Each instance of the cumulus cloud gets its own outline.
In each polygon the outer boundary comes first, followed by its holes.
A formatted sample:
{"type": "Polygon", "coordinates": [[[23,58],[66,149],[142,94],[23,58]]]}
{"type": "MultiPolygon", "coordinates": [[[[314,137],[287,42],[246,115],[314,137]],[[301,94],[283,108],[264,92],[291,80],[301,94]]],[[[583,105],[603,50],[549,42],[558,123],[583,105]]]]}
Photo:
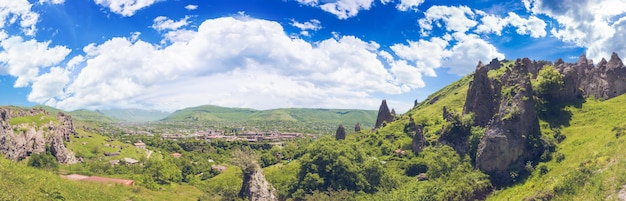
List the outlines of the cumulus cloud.
{"type": "Polygon", "coordinates": [[[626,2],[619,0],[596,0],[574,1],[563,1],[523,0],[524,4],[527,10],[535,14],[544,14],[556,20],[559,26],[555,26],[550,32],[556,37],[563,41],[573,43],[581,47],[587,48],[587,57],[597,60],[603,57],[608,57],[613,52],[617,52],[622,55],[626,55],[626,42],[624,39],[624,31],[626,28],[626,2]]]}
{"type": "Polygon", "coordinates": [[[306,36],[310,36],[310,32],[308,31],[316,31],[321,29],[322,28],[321,23],[320,21],[316,19],[312,19],[306,22],[298,22],[293,19],[292,18],[292,23],[289,24],[301,30],[300,35],[306,36]]]}
{"type": "Polygon", "coordinates": [[[237,107],[271,108],[282,107],[324,107],[375,108],[380,101],[371,94],[377,93],[396,94],[424,86],[421,76],[424,72],[407,61],[399,60],[381,50],[379,44],[365,41],[352,36],[341,36],[311,43],[300,39],[290,38],[279,23],[257,19],[240,19],[225,17],[205,21],[196,29],[185,32],[185,41],[176,41],[162,47],[139,40],[133,41],[127,38],[113,38],[101,44],[91,44],[83,48],[84,55],[72,58],[64,70],[54,68],[36,79],[29,100],[65,109],[115,107],[140,107],[151,106],[161,109],[170,110],[203,104],[214,104],[237,107]],[[70,82],[64,78],[72,74],[70,82]],[[381,59],[385,54],[390,60],[381,59]]]}
{"type": "Polygon", "coordinates": [[[516,32],[521,35],[529,35],[534,38],[544,37],[547,35],[546,28],[547,24],[541,19],[535,16],[530,16],[529,18],[525,19],[521,17],[515,13],[509,12],[507,17],[502,18],[494,15],[490,15],[483,12],[477,12],[479,15],[484,16],[480,19],[482,23],[476,27],[476,33],[494,33],[497,35],[501,35],[501,32],[505,26],[512,25],[510,26],[516,27],[516,32]]]}
{"type": "Polygon", "coordinates": [[[188,6],[187,4],[184,8],[191,11],[194,10],[196,10],[198,7],[198,5],[189,4],[188,6]]]}
{"type": "Polygon", "coordinates": [[[433,23],[440,28],[444,28],[448,31],[459,32],[467,32],[471,28],[478,24],[474,17],[474,13],[469,7],[465,6],[432,6],[423,14],[426,16],[418,21],[423,33],[427,34],[431,30],[433,29],[433,23]],[[441,21],[444,23],[437,23],[441,21]]]}
{"type": "Polygon", "coordinates": [[[497,51],[496,47],[474,34],[455,33],[453,36],[457,42],[445,55],[445,61],[443,62],[443,66],[447,67],[451,70],[448,72],[460,75],[464,75],[472,72],[475,67],[471,64],[475,64],[479,61],[487,62],[495,58],[497,58],[501,60],[505,58],[503,54],[497,51]]]}
{"type": "Polygon", "coordinates": [[[31,36],[35,35],[36,29],[36,24],[39,18],[39,14],[30,10],[32,6],[27,0],[5,0],[0,2],[0,30],[4,29],[6,26],[10,26],[14,24],[18,24],[24,34],[31,36]]]}
{"type": "Polygon", "coordinates": [[[63,92],[64,87],[70,80],[69,76],[69,72],[63,68],[57,67],[52,67],[49,72],[39,76],[36,78],[31,88],[31,91],[27,98],[28,101],[41,103],[46,104],[56,103],[56,99],[53,97],[63,97],[63,92]]]}
{"type": "Polygon", "coordinates": [[[423,3],[424,3],[425,0],[400,0],[400,3],[397,4],[396,7],[398,10],[403,11],[413,10],[417,10],[417,7],[423,3]]]}
{"type": "Polygon", "coordinates": [[[416,68],[417,68],[427,76],[436,76],[434,69],[441,67],[443,57],[446,53],[446,47],[450,44],[446,40],[437,37],[433,37],[429,40],[422,39],[417,41],[409,41],[408,45],[402,44],[396,44],[390,47],[394,53],[401,58],[415,63],[416,68]]]}
{"type": "Polygon", "coordinates": [[[141,9],[149,6],[159,1],[160,0],[94,0],[95,3],[101,6],[109,8],[111,12],[127,17],[129,16],[133,16],[137,11],[141,9]]]}
{"type": "Polygon", "coordinates": [[[0,51],[0,74],[8,74],[17,77],[14,87],[25,87],[35,80],[39,73],[40,69],[50,67],[56,65],[64,60],[66,56],[70,53],[70,49],[63,46],[58,46],[50,47],[50,41],[40,42],[33,40],[24,41],[22,37],[18,36],[13,36],[9,37],[0,37],[0,46],[3,51],[0,51]]]}
{"type": "Polygon", "coordinates": [[[187,20],[189,19],[189,15],[177,21],[172,20],[164,16],[158,16],[153,20],[153,24],[151,27],[156,30],[159,31],[173,30],[177,30],[182,27],[188,25],[189,23],[187,20]]]}
{"type": "Polygon", "coordinates": [[[473,29],[477,33],[494,33],[500,36],[504,27],[510,25],[516,28],[516,32],[521,35],[529,35],[534,38],[545,37],[547,33],[546,30],[546,23],[535,16],[531,16],[527,18],[523,18],[515,13],[511,12],[505,17],[488,14],[480,10],[473,10],[465,6],[433,6],[424,13],[425,17],[419,20],[418,22],[422,30],[423,35],[428,35],[430,31],[434,28],[433,25],[443,29],[449,32],[458,32],[465,33],[473,29]]]}
{"type": "Polygon", "coordinates": [[[334,1],[306,0],[296,0],[301,4],[310,6],[317,7],[325,11],[335,15],[340,19],[345,19],[356,16],[361,10],[369,10],[371,7],[374,0],[338,0],[334,1]]]}

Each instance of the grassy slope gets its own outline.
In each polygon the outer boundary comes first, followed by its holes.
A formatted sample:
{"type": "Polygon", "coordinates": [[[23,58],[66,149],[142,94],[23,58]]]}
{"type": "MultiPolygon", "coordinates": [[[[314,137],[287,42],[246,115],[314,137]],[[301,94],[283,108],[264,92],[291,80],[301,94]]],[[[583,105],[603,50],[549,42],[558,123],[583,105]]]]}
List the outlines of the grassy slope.
{"type": "Polygon", "coordinates": [[[626,154],[625,136],[616,137],[616,132],[611,130],[615,127],[624,127],[624,114],[626,114],[626,94],[618,97],[602,102],[593,100],[589,100],[580,108],[571,107],[566,109],[572,112],[572,118],[569,122],[570,126],[562,128],[562,134],[568,137],[558,146],[557,152],[565,155],[565,159],[559,163],[555,160],[544,163],[549,170],[547,174],[541,176],[538,170],[534,171],[532,176],[525,182],[497,192],[490,199],[495,200],[519,200],[529,197],[547,195],[552,195],[559,200],[595,200],[616,199],[615,195],[626,182],[626,154]]]}
{"type": "Polygon", "coordinates": [[[203,194],[194,187],[179,185],[174,190],[162,191],[151,191],[142,187],[131,187],[118,184],[106,184],[87,182],[66,180],[55,174],[34,168],[28,167],[20,163],[16,163],[0,157],[0,193],[0,200],[195,200],[203,194]]]}
{"type": "Polygon", "coordinates": [[[41,105],[37,105],[31,108],[42,108],[48,112],[49,112],[51,116],[56,116],[58,112],[63,112],[70,115],[73,119],[87,121],[92,121],[106,123],[118,122],[119,120],[94,111],[84,110],[77,110],[69,112],[65,111],[55,108],[47,106],[41,105]]]}
{"type": "Polygon", "coordinates": [[[196,119],[199,121],[283,121],[295,121],[307,123],[310,122],[333,122],[335,125],[340,123],[351,126],[359,122],[366,125],[373,124],[375,120],[377,111],[370,110],[329,109],[312,109],[292,108],[286,109],[260,110],[241,108],[228,108],[216,106],[206,105],[176,111],[165,119],[167,121],[182,121],[190,119],[196,119]]]}

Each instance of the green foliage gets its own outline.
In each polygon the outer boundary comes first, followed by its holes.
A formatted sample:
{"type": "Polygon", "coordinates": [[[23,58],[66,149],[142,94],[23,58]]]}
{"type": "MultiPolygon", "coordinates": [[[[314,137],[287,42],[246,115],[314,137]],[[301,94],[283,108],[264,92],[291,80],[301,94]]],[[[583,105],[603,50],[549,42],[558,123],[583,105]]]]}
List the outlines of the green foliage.
{"type": "Polygon", "coordinates": [[[151,175],[154,181],[160,184],[168,184],[172,182],[182,182],[182,174],[180,169],[174,164],[168,160],[148,160],[145,168],[148,175],[151,175]]]}
{"type": "Polygon", "coordinates": [[[298,189],[293,191],[299,196],[306,194],[310,194],[317,190],[318,191],[334,190],[363,191],[371,193],[376,191],[381,182],[383,176],[382,167],[379,161],[373,158],[366,157],[363,151],[357,146],[353,144],[349,145],[337,141],[328,137],[322,137],[308,146],[306,153],[300,160],[301,167],[298,173],[298,189]]]}
{"type": "Polygon", "coordinates": [[[34,154],[30,156],[28,162],[28,166],[43,169],[49,171],[56,171],[59,169],[59,165],[55,157],[48,151],[44,153],[38,154],[34,154]]]}
{"type": "Polygon", "coordinates": [[[420,158],[414,157],[405,164],[405,174],[408,176],[416,176],[421,173],[426,173],[428,170],[428,165],[424,160],[420,158]]]}
{"type": "Polygon", "coordinates": [[[536,78],[532,84],[533,90],[539,97],[548,96],[557,92],[562,89],[563,85],[563,77],[554,67],[550,65],[546,65],[539,71],[536,78]]]}

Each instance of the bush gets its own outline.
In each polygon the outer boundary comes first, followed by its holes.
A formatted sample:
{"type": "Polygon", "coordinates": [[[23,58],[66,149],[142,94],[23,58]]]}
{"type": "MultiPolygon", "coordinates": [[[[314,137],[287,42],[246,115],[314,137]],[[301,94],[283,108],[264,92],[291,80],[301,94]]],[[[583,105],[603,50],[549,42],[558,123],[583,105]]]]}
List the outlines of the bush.
{"type": "Polygon", "coordinates": [[[544,175],[548,173],[549,170],[548,169],[546,165],[544,164],[542,164],[538,166],[539,171],[540,175],[544,175]]]}
{"type": "Polygon", "coordinates": [[[417,158],[413,158],[411,161],[407,162],[407,164],[405,168],[405,174],[408,176],[415,176],[421,173],[425,173],[428,171],[428,167],[426,163],[424,161],[420,160],[417,158]]]}
{"type": "Polygon", "coordinates": [[[561,153],[556,153],[554,154],[555,156],[556,162],[559,163],[565,159],[565,155],[561,153]]]}
{"type": "Polygon", "coordinates": [[[31,155],[28,161],[28,166],[34,167],[47,170],[50,171],[56,171],[59,169],[59,165],[56,159],[50,152],[46,152],[46,153],[39,154],[35,154],[31,155]]]}

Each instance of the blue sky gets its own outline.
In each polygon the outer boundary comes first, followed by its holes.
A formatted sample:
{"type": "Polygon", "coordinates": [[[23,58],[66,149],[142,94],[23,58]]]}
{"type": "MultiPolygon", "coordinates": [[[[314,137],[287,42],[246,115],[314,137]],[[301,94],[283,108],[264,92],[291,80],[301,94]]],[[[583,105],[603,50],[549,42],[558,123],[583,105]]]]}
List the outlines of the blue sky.
{"type": "Polygon", "coordinates": [[[67,110],[121,108],[155,109],[168,111],[205,104],[262,109],[298,107],[313,108],[345,108],[376,109],[381,99],[387,99],[390,106],[400,112],[408,111],[415,99],[423,100],[430,94],[473,71],[479,60],[528,58],[553,61],[559,58],[573,62],[583,53],[596,62],[614,52],[626,56],[626,3],[620,0],[558,1],[531,0],[503,1],[366,0],[126,0],[92,0],[76,1],[54,0],[0,0],[0,105],[28,105],[43,104],[67,110]]]}

